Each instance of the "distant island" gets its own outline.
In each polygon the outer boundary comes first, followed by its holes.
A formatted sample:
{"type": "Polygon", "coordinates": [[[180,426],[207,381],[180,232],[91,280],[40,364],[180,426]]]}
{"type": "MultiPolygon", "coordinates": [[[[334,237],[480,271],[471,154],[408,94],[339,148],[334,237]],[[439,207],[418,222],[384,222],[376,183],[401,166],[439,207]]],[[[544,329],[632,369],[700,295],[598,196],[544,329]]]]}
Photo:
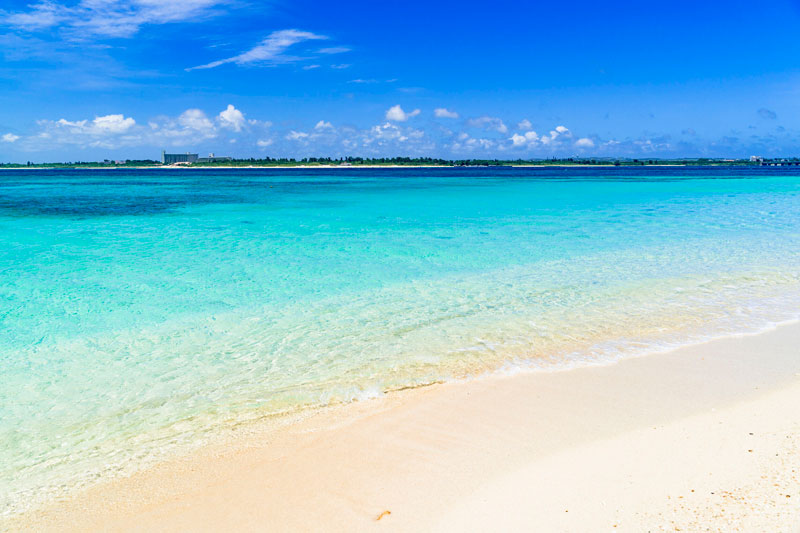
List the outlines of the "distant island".
{"type": "Polygon", "coordinates": [[[183,167],[218,168],[243,167],[255,168],[290,167],[470,167],[505,166],[602,166],[606,167],[621,166],[800,166],[800,157],[771,159],[753,156],[747,159],[709,158],[689,158],[667,159],[652,158],[642,159],[616,158],[576,158],[524,159],[505,160],[495,159],[462,159],[454,160],[425,157],[402,157],[380,158],[347,157],[335,158],[328,157],[284,158],[247,158],[239,159],[224,157],[201,158],[195,161],[166,164],[156,160],[120,160],[86,161],[39,163],[0,163],[0,169],[29,168],[179,168],[183,167]]]}

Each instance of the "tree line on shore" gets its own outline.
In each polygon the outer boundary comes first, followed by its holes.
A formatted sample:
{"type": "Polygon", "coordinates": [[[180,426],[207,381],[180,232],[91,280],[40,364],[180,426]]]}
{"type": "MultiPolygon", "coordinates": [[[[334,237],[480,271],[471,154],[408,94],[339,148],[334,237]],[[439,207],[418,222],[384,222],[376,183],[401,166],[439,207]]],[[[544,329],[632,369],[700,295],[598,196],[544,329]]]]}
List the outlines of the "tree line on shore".
{"type": "MultiPolygon", "coordinates": [[[[447,159],[427,157],[347,157],[333,158],[329,157],[281,158],[264,157],[262,158],[245,158],[214,162],[192,163],[192,167],[257,167],[330,166],[444,166],[448,167],[549,165],[556,166],[636,166],[659,165],[692,165],[697,166],[720,165],[757,165],[771,162],[800,163],[798,158],[767,159],[756,161],[745,159],[684,158],[680,159],[622,159],[600,158],[573,158],[525,159],[504,160],[498,159],[447,159]]],[[[159,167],[164,165],[159,161],[146,159],[136,160],[92,162],[87,161],[41,163],[0,163],[0,168],[35,168],[40,167],[57,168],[118,167],[159,167]]]]}

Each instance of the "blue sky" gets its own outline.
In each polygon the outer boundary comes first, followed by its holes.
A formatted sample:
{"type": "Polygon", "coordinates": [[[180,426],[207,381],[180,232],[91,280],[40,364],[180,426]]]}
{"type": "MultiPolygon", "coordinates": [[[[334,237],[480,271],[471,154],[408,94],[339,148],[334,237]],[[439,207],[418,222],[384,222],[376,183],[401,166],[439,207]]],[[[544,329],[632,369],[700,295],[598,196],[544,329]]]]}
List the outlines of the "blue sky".
{"type": "Polygon", "coordinates": [[[526,158],[559,156],[644,157],[800,155],[800,0],[752,2],[518,2],[319,1],[175,0],[5,0],[0,11],[0,161],[34,161],[157,158],[161,149],[239,156],[409,156],[526,158]]]}

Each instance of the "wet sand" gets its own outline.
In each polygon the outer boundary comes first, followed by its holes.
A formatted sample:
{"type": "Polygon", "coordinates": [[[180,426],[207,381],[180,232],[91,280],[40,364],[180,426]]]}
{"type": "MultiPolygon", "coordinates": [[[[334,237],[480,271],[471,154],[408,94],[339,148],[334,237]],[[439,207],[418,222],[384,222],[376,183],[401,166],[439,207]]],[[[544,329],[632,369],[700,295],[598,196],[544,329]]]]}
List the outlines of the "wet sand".
{"type": "Polygon", "coordinates": [[[482,378],[389,394],[377,399],[326,409],[284,428],[247,427],[236,438],[125,478],[100,484],[11,522],[11,530],[64,531],[489,531],[512,530],[543,531],[797,531],[800,521],[800,324],[791,324],[758,335],[734,337],[603,366],[482,378]]]}

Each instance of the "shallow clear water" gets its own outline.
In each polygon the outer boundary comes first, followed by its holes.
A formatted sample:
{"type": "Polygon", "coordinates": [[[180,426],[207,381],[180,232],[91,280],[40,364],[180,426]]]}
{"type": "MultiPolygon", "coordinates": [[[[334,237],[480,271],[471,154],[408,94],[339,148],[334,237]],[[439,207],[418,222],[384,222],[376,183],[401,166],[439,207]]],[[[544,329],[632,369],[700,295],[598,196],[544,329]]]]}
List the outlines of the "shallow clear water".
{"type": "Polygon", "coordinates": [[[56,171],[2,171],[0,182],[0,511],[8,513],[64,488],[137,466],[197,443],[221,427],[267,415],[376,395],[384,391],[503,369],[554,368],[607,361],[735,332],[754,331],[800,315],[800,171],[761,168],[603,169],[419,169],[56,171]]]}

